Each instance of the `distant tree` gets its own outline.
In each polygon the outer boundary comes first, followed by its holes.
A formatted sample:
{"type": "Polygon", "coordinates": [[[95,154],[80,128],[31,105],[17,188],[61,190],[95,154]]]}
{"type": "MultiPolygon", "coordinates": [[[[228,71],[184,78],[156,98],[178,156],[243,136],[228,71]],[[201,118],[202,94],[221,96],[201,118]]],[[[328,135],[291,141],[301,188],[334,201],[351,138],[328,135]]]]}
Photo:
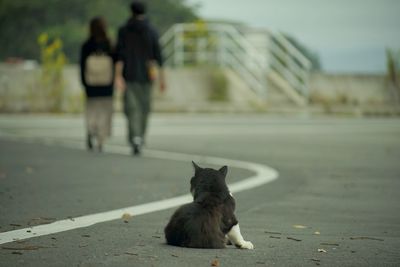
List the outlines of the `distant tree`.
{"type": "Polygon", "coordinates": [[[0,7],[0,58],[3,59],[12,56],[38,59],[40,55],[40,49],[36,41],[39,34],[45,31],[50,32],[53,27],[58,27],[61,25],[70,24],[73,19],[70,14],[77,18],[84,17],[85,13],[85,7],[82,1],[76,0],[63,1],[53,0],[44,1],[40,0],[32,0],[28,1],[20,0],[1,0],[0,7]]]}
{"type": "Polygon", "coordinates": [[[191,22],[198,19],[198,15],[196,13],[196,7],[188,5],[185,0],[149,0],[147,1],[149,8],[149,17],[152,22],[162,34],[175,23],[191,22]]]}
{"type": "MultiPolygon", "coordinates": [[[[111,37],[115,38],[118,27],[126,21],[130,14],[129,6],[132,0],[87,0],[83,1],[79,0],[0,0],[0,61],[10,57],[18,57],[34,59],[40,59],[40,49],[36,41],[40,33],[47,32],[51,38],[60,38],[63,42],[63,49],[70,62],[77,62],[81,43],[87,38],[88,32],[88,23],[91,18],[99,15],[104,16],[108,24],[111,37]]],[[[194,7],[187,4],[185,0],[146,0],[149,7],[149,18],[162,33],[174,23],[192,21],[197,18],[196,11],[194,7]]]]}

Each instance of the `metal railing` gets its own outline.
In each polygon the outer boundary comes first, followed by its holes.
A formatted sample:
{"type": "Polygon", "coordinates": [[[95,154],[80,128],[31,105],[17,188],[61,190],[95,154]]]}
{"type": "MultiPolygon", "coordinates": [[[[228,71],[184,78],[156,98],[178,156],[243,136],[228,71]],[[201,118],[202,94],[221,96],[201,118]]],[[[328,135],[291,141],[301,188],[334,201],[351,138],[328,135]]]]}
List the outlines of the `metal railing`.
{"type": "Polygon", "coordinates": [[[273,35],[270,44],[270,65],[272,70],[277,72],[282,78],[286,80],[290,87],[295,90],[298,94],[302,96],[307,100],[309,93],[309,76],[312,65],[310,61],[295,47],[293,45],[283,34],[278,32],[273,35]]]}
{"type": "MultiPolygon", "coordinates": [[[[204,64],[221,66],[230,68],[238,74],[250,88],[260,96],[265,98],[267,94],[267,73],[272,70],[276,72],[287,81],[290,86],[300,94],[304,96],[308,96],[308,75],[311,65],[308,59],[303,56],[282,34],[273,35],[270,45],[269,52],[262,52],[254,47],[254,45],[247,39],[245,35],[232,25],[226,24],[184,23],[186,24],[176,24],[169,29],[160,39],[162,46],[166,64],[175,67],[204,64]]],[[[266,35],[266,39],[271,37],[266,35]]]]}

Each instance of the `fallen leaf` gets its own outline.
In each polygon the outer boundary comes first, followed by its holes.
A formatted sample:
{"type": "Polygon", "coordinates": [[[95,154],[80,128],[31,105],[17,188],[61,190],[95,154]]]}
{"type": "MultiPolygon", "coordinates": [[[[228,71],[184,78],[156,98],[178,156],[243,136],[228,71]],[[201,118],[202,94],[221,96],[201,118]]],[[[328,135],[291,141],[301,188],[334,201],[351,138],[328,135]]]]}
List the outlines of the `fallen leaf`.
{"type": "Polygon", "coordinates": [[[125,254],[130,255],[138,256],[138,254],[136,253],[129,252],[125,252],[125,254]]]}
{"type": "Polygon", "coordinates": [[[299,229],[303,229],[307,228],[307,226],[301,225],[293,225],[293,228],[299,229]]]}
{"type": "Polygon", "coordinates": [[[172,257],[180,257],[177,255],[171,254],[172,257]]]}
{"type": "Polygon", "coordinates": [[[269,234],[273,234],[280,235],[283,234],[279,232],[265,231],[265,232],[265,233],[269,234]]]}
{"type": "Polygon", "coordinates": [[[212,259],[211,266],[218,267],[220,266],[220,264],[218,259],[214,259],[213,261],[212,259]]]}
{"type": "Polygon", "coordinates": [[[292,237],[287,237],[287,239],[299,242],[303,240],[300,239],[297,239],[292,237]]]}
{"type": "Polygon", "coordinates": [[[362,236],[358,237],[350,237],[351,240],[371,240],[380,241],[384,241],[384,239],[369,237],[362,236]]]}
{"type": "Polygon", "coordinates": [[[30,246],[14,247],[2,246],[1,248],[5,250],[37,250],[41,248],[51,248],[53,247],[39,246],[30,246]]]}
{"type": "Polygon", "coordinates": [[[132,215],[128,213],[124,213],[122,216],[123,221],[126,223],[130,222],[129,221],[132,217],[132,215]]]}
{"type": "Polygon", "coordinates": [[[273,236],[268,236],[271,238],[277,239],[281,239],[281,237],[273,236]]]}
{"type": "Polygon", "coordinates": [[[339,244],[335,243],[320,243],[320,245],[334,246],[339,246],[339,244]]]}
{"type": "Polygon", "coordinates": [[[319,252],[323,253],[327,253],[328,252],[324,249],[319,248],[318,251],[319,252]]]}

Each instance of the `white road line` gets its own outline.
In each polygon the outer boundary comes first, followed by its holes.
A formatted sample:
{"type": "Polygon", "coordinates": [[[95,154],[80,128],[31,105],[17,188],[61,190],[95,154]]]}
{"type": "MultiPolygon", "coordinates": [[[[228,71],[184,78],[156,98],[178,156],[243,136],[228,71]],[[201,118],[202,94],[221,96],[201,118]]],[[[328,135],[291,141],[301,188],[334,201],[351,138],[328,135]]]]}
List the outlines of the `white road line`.
{"type": "MultiPolygon", "coordinates": [[[[135,216],[163,210],[179,206],[192,201],[192,197],[189,193],[181,196],[134,206],[74,218],[57,221],[49,224],[42,225],[0,233],[0,244],[37,237],[90,226],[99,223],[120,219],[125,212],[135,216]]],[[[222,158],[171,152],[152,150],[145,150],[143,155],[144,157],[190,162],[192,159],[200,164],[227,165],[231,167],[241,168],[256,172],[254,175],[244,180],[229,184],[230,191],[234,193],[254,188],[273,181],[278,177],[277,171],[265,165],[242,161],[222,158]]],[[[108,151],[119,154],[130,155],[130,150],[126,147],[110,145],[106,147],[108,151]]],[[[81,142],[62,142],[64,146],[76,148],[82,148],[81,142]]],[[[55,141],[48,140],[46,144],[51,144],[55,141]]]]}

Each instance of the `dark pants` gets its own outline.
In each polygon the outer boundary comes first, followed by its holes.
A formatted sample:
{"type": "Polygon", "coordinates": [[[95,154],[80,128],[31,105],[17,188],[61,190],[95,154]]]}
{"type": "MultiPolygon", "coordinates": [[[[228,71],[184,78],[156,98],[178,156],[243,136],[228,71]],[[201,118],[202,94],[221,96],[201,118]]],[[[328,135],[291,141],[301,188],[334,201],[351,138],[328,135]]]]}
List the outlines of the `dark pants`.
{"type": "Polygon", "coordinates": [[[127,82],[127,87],[124,94],[124,112],[126,116],[127,120],[128,127],[128,141],[131,145],[136,144],[140,145],[143,141],[146,133],[148,118],[150,112],[151,106],[151,85],[147,83],[127,82]]]}

